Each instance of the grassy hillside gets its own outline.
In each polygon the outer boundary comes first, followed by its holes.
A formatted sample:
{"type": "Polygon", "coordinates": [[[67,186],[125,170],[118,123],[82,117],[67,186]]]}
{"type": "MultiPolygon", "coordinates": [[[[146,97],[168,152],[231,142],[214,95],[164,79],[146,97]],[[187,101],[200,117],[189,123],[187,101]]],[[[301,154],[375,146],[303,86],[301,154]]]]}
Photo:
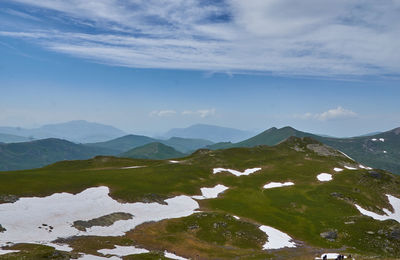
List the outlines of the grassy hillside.
{"type": "Polygon", "coordinates": [[[166,159],[177,158],[185,156],[186,155],[182,153],[169,146],[163,144],[161,143],[156,142],[148,144],[130,150],[119,155],[122,157],[141,159],[166,159]]]}
{"type": "MultiPolygon", "coordinates": [[[[393,220],[380,221],[361,215],[354,203],[382,215],[382,208],[390,208],[385,193],[400,198],[400,177],[380,170],[370,171],[362,169],[334,172],[333,167],[356,166],[354,162],[341,154],[308,138],[291,138],[274,147],[262,146],[211,151],[200,150],[172,165],[169,161],[137,160],[124,158],[100,157],[83,161],[65,161],[40,169],[17,172],[0,172],[0,198],[12,195],[17,197],[28,196],[45,196],[58,192],[81,192],[87,188],[103,185],[108,186],[114,199],[127,202],[149,201],[159,201],[178,195],[199,195],[201,187],[212,187],[220,183],[230,188],[217,198],[199,201],[202,212],[186,217],[142,224],[121,237],[75,237],[63,241],[75,249],[73,253],[79,252],[97,254],[98,249],[115,245],[135,244],[152,252],[149,259],[157,259],[156,253],[166,250],[191,259],[264,259],[268,258],[295,259],[305,254],[310,259],[321,252],[336,251],[358,255],[357,259],[364,257],[395,258],[400,255],[400,237],[396,235],[400,230],[400,224],[393,220]],[[259,225],[268,225],[287,233],[299,243],[298,248],[269,251],[262,250],[262,245],[268,238],[257,230],[259,225]],[[212,174],[215,167],[241,170],[258,167],[262,170],[251,175],[238,177],[228,173],[212,174]],[[281,188],[263,189],[263,185],[272,181],[277,182],[293,181],[295,185],[281,188]],[[321,172],[333,174],[333,180],[329,182],[319,182],[316,177],[321,172]],[[321,232],[334,231],[337,238],[330,240],[322,237],[321,232]],[[138,169],[128,169],[124,167],[137,165],[146,166],[138,169]],[[239,221],[231,216],[239,216],[239,221]]],[[[23,254],[36,254],[35,249],[27,250],[23,254]]]]}
{"type": "Polygon", "coordinates": [[[319,141],[345,153],[357,161],[358,161],[371,167],[383,169],[390,171],[396,174],[400,174],[400,128],[370,136],[364,136],[349,138],[339,138],[325,137],[300,131],[290,127],[285,127],[280,129],[274,128],[269,129],[249,139],[236,143],[219,143],[206,147],[210,149],[224,149],[236,147],[253,147],[259,145],[266,145],[273,146],[283,141],[291,136],[300,137],[311,137],[319,141]],[[383,142],[378,139],[384,138],[383,142]]]}
{"type": "Polygon", "coordinates": [[[50,138],[52,139],[46,139],[27,142],[4,144],[0,144],[0,171],[13,170],[30,169],[44,166],[58,161],[67,160],[87,159],[99,155],[109,155],[114,153],[108,149],[88,147],[70,142],[65,140],[50,138]]]}

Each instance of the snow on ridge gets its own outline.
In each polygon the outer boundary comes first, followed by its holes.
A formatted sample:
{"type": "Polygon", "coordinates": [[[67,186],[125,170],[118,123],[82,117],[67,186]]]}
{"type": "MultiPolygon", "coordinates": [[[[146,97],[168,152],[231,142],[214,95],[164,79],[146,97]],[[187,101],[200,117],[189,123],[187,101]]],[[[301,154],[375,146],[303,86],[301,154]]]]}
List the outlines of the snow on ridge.
{"type": "Polygon", "coordinates": [[[333,170],[336,172],[340,172],[344,170],[341,168],[335,167],[333,170]]]}
{"type": "Polygon", "coordinates": [[[2,255],[12,253],[20,252],[20,250],[11,250],[1,249],[0,247],[0,255],[2,255]]]}
{"type": "Polygon", "coordinates": [[[174,164],[179,163],[179,161],[173,160],[169,160],[169,162],[174,164]]]}
{"type": "Polygon", "coordinates": [[[269,226],[268,226],[263,225],[258,228],[262,231],[268,236],[268,241],[263,245],[263,249],[265,250],[272,249],[278,249],[288,247],[296,247],[296,244],[290,236],[285,233],[278,230],[269,226]]]}
{"type": "Polygon", "coordinates": [[[181,260],[189,260],[189,259],[179,256],[176,255],[167,251],[164,251],[164,256],[172,259],[181,260]]]}
{"type": "Polygon", "coordinates": [[[361,165],[360,163],[359,168],[368,170],[372,170],[374,168],[368,167],[367,167],[363,165],[361,165]]]}
{"type": "Polygon", "coordinates": [[[134,169],[146,167],[147,166],[129,166],[127,167],[123,167],[119,169],[134,169]]]}
{"type": "Polygon", "coordinates": [[[374,219],[382,221],[386,220],[391,219],[395,220],[400,223],[400,199],[388,194],[385,195],[388,197],[389,202],[394,210],[393,212],[389,211],[389,210],[384,208],[383,210],[386,214],[385,215],[381,215],[371,211],[366,210],[360,206],[356,204],[355,205],[361,214],[371,217],[374,219]]]}
{"type": "Polygon", "coordinates": [[[327,173],[322,173],[318,175],[317,174],[317,179],[322,182],[331,181],[332,179],[332,175],[327,173]]]}
{"type": "Polygon", "coordinates": [[[219,184],[214,187],[210,188],[201,188],[202,195],[200,196],[192,196],[192,198],[200,200],[206,199],[217,198],[219,194],[230,188],[223,185],[219,184]]]}
{"type": "Polygon", "coordinates": [[[271,182],[269,183],[264,185],[263,188],[265,189],[278,188],[278,187],[291,186],[295,184],[292,182],[286,182],[282,183],[278,182],[271,182]]]}
{"type": "Polygon", "coordinates": [[[346,169],[351,170],[357,170],[357,168],[348,166],[344,166],[346,169]]]}
{"type": "Polygon", "coordinates": [[[199,207],[199,203],[188,196],[182,195],[165,200],[167,205],[156,203],[120,203],[109,196],[109,188],[102,185],[101,187],[89,188],[77,194],[63,193],[58,193],[42,198],[35,197],[31,198],[20,198],[17,202],[0,204],[0,222],[6,230],[0,234],[0,247],[9,243],[31,243],[46,244],[50,243],[58,238],[87,235],[100,236],[121,236],[126,232],[145,222],[152,221],[160,221],[165,219],[185,217],[193,214],[199,207]],[[85,221],[111,214],[116,212],[124,212],[132,214],[134,217],[128,220],[120,220],[107,227],[95,226],[90,228],[85,231],[80,231],[71,226],[74,221],[81,220],[85,221]]]}
{"type": "Polygon", "coordinates": [[[244,175],[246,176],[256,172],[262,169],[260,168],[254,168],[246,169],[245,171],[241,172],[236,170],[221,168],[214,168],[213,170],[213,174],[219,173],[222,172],[228,172],[236,176],[240,176],[244,175]]]}
{"type": "Polygon", "coordinates": [[[136,248],[135,246],[121,246],[115,245],[113,249],[103,249],[96,251],[98,252],[105,255],[113,255],[121,257],[129,255],[140,254],[151,252],[149,250],[140,248],[136,248]]]}

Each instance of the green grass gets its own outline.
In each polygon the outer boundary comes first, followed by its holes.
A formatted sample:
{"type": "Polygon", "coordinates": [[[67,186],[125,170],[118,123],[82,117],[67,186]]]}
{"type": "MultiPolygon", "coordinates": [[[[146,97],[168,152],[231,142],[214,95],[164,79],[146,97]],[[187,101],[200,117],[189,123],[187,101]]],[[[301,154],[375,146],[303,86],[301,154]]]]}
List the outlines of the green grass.
{"type": "MultiPolygon", "coordinates": [[[[236,148],[215,151],[201,150],[188,157],[183,158],[181,163],[172,164],[167,161],[142,160],[108,157],[97,157],[91,160],[62,162],[40,169],[25,171],[0,173],[0,195],[33,196],[45,196],[58,192],[69,192],[76,193],[90,187],[104,185],[109,187],[113,198],[129,202],[160,200],[177,195],[200,195],[200,187],[207,187],[222,184],[230,188],[216,199],[199,201],[202,210],[208,213],[198,219],[197,214],[184,218],[146,224],[127,234],[127,238],[139,243],[141,247],[156,251],[175,251],[178,255],[195,257],[197,253],[207,258],[229,258],[236,257],[263,259],[269,253],[261,250],[261,235],[257,225],[268,225],[287,233],[295,239],[304,242],[308,247],[335,249],[346,248],[346,252],[358,253],[366,256],[395,257],[400,255],[400,242],[388,236],[393,229],[400,229],[400,224],[390,220],[381,222],[361,215],[352,204],[356,203],[367,209],[382,213],[379,209],[390,207],[384,194],[391,194],[400,198],[400,177],[380,170],[381,178],[375,178],[366,170],[345,170],[339,173],[334,172],[332,168],[353,162],[343,156],[322,156],[306,148],[311,140],[294,139],[274,147],[260,146],[252,148],[236,148]],[[212,174],[213,167],[221,167],[242,170],[255,167],[262,167],[261,171],[248,176],[237,177],[227,173],[212,174]],[[272,181],[293,181],[295,186],[264,190],[261,186],[272,181]],[[332,242],[321,237],[319,233],[336,229],[338,236],[337,240],[332,242]],[[333,181],[321,183],[315,177],[322,172],[332,173],[333,181]],[[141,165],[147,167],[136,169],[119,169],[123,167],[141,165]],[[227,223],[221,230],[214,228],[214,223],[227,223]],[[238,215],[244,221],[235,221],[230,216],[238,215]],[[187,230],[194,222],[200,228],[187,230]],[[299,152],[293,149],[294,145],[305,151],[299,152]],[[232,235],[239,231],[243,233],[243,237],[232,235]],[[341,193],[340,197],[332,196],[332,192],[341,193]],[[367,233],[371,231],[378,235],[372,236],[367,233]],[[344,224],[352,220],[355,224],[344,224]]],[[[154,257],[153,253],[145,257],[154,257]]]]}

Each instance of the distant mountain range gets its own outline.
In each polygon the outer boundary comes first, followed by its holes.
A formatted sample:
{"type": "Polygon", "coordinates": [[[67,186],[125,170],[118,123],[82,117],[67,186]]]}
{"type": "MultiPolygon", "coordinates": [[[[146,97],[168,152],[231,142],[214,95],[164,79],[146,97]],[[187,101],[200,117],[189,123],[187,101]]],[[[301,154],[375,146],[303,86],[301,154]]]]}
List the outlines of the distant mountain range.
{"type": "Polygon", "coordinates": [[[252,136],[255,133],[248,131],[240,130],[232,128],[223,127],[212,125],[201,124],[197,124],[186,128],[175,128],[170,130],[162,136],[166,138],[175,137],[189,138],[209,140],[215,142],[224,142],[228,141],[235,142],[243,140],[252,136]]]}
{"type": "Polygon", "coordinates": [[[153,142],[155,143],[150,143],[130,150],[126,152],[119,155],[120,157],[124,157],[138,159],[159,159],[157,160],[165,159],[169,159],[181,157],[185,156],[185,154],[178,151],[171,147],[164,144],[157,142],[153,142]]]}
{"type": "Polygon", "coordinates": [[[26,137],[19,136],[10,134],[4,134],[0,133],[0,143],[8,143],[25,142],[30,141],[30,138],[26,137]]]}
{"type": "Polygon", "coordinates": [[[273,127],[253,137],[240,142],[234,143],[227,142],[214,144],[206,147],[213,150],[218,149],[224,149],[236,147],[253,147],[259,145],[264,145],[273,146],[285,140],[290,136],[301,137],[310,137],[345,153],[357,161],[371,167],[384,169],[400,175],[400,128],[397,128],[390,131],[380,133],[370,136],[362,136],[350,138],[341,138],[325,137],[300,131],[290,127],[277,128],[273,127]]]}
{"type": "Polygon", "coordinates": [[[37,128],[29,129],[17,127],[0,127],[0,133],[15,136],[14,138],[9,137],[2,139],[0,138],[0,142],[10,143],[11,142],[21,142],[36,139],[56,138],[63,139],[78,143],[84,143],[105,141],[125,135],[126,133],[112,126],[96,123],[89,122],[82,120],[77,120],[64,123],[44,125],[44,126],[37,128]]]}
{"type": "Polygon", "coordinates": [[[191,139],[187,138],[173,137],[167,140],[157,139],[145,136],[137,135],[128,135],[105,142],[91,143],[86,144],[86,146],[97,147],[113,150],[117,153],[121,153],[150,143],[161,143],[171,147],[182,153],[189,153],[204,147],[208,145],[212,145],[214,143],[208,140],[198,139],[191,139]]]}

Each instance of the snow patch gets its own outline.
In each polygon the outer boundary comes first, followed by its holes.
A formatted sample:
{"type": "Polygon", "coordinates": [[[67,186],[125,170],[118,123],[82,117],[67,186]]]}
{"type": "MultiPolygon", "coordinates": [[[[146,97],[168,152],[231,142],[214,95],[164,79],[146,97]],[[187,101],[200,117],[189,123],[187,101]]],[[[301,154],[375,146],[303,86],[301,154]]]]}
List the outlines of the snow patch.
{"type": "Polygon", "coordinates": [[[322,182],[331,181],[332,179],[332,175],[327,173],[322,173],[318,175],[317,174],[317,179],[322,182]]]}
{"type": "MultiPolygon", "coordinates": [[[[325,253],[321,255],[321,257],[314,258],[316,259],[314,260],[318,260],[322,259],[320,260],[324,259],[325,255],[326,257],[326,259],[338,259],[339,254],[335,253],[325,253]]],[[[348,256],[344,256],[345,260],[347,257],[348,256]]]]}
{"type": "Polygon", "coordinates": [[[385,139],[383,138],[379,138],[379,141],[384,142],[385,142],[385,139]]]}
{"type": "Polygon", "coordinates": [[[270,249],[278,249],[288,247],[296,247],[296,245],[292,238],[288,235],[274,228],[267,226],[263,225],[259,227],[260,230],[267,234],[268,238],[268,241],[263,245],[263,249],[267,250],[270,249]]]}
{"type": "Polygon", "coordinates": [[[264,189],[276,188],[278,187],[291,186],[295,184],[292,182],[286,182],[282,183],[278,182],[271,182],[263,186],[264,189]]]}
{"type": "Polygon", "coordinates": [[[364,166],[360,164],[359,167],[359,168],[368,170],[372,170],[374,168],[364,166]]]}
{"type": "Polygon", "coordinates": [[[200,200],[205,199],[217,198],[219,194],[223,192],[229,188],[223,185],[219,184],[212,188],[201,188],[202,195],[200,196],[192,196],[192,198],[200,200]]]}
{"type": "Polygon", "coordinates": [[[387,152],[388,151],[384,151],[382,152],[386,154],[387,152]]]}
{"type": "Polygon", "coordinates": [[[341,168],[336,167],[335,166],[334,171],[339,172],[343,171],[343,169],[341,168]]]}
{"type": "Polygon", "coordinates": [[[164,256],[172,259],[181,260],[189,260],[189,259],[175,255],[175,254],[165,251],[164,252],[164,256]]]}
{"type": "Polygon", "coordinates": [[[1,249],[0,247],[0,255],[5,255],[6,254],[20,252],[20,250],[11,250],[1,249]]]}
{"type": "Polygon", "coordinates": [[[346,169],[351,170],[357,170],[357,168],[348,166],[344,166],[346,169]]]}
{"type": "Polygon", "coordinates": [[[179,163],[179,161],[173,160],[169,160],[169,162],[174,164],[179,163]]]}
{"type": "Polygon", "coordinates": [[[64,244],[52,243],[45,243],[47,244],[43,244],[47,246],[53,247],[57,250],[62,251],[70,252],[74,249],[72,248],[68,245],[64,244]]]}
{"type": "Polygon", "coordinates": [[[376,141],[378,140],[376,138],[372,138],[374,139],[370,139],[375,142],[376,141]]]}
{"type": "Polygon", "coordinates": [[[338,151],[344,155],[346,157],[353,161],[355,160],[343,152],[339,150],[338,151]]]}
{"type": "Polygon", "coordinates": [[[140,254],[147,253],[150,251],[145,249],[139,248],[134,247],[136,246],[121,246],[115,245],[115,248],[111,249],[102,249],[97,251],[100,253],[106,255],[113,255],[121,257],[129,255],[140,254]]]}
{"type": "Polygon", "coordinates": [[[129,166],[127,167],[123,167],[119,169],[134,169],[146,167],[147,166],[129,166]]]}
{"type": "Polygon", "coordinates": [[[0,234],[0,246],[5,246],[7,242],[14,243],[30,243],[47,244],[59,238],[88,235],[97,236],[121,236],[126,232],[145,222],[184,217],[193,214],[199,206],[197,202],[188,196],[178,196],[165,200],[167,205],[156,203],[120,203],[109,196],[109,188],[102,186],[87,189],[75,195],[68,193],[57,193],[46,197],[20,198],[17,202],[0,204],[0,222],[6,230],[0,234]],[[89,228],[85,231],[80,231],[71,226],[73,222],[79,220],[85,221],[111,214],[117,212],[125,212],[133,215],[133,219],[117,221],[110,226],[96,226],[89,228]]]}
{"type": "Polygon", "coordinates": [[[243,172],[238,171],[236,170],[221,168],[214,168],[213,170],[213,174],[219,173],[222,172],[228,172],[236,176],[240,176],[244,175],[246,176],[258,171],[262,169],[260,168],[255,168],[247,169],[243,172]]]}
{"type": "Polygon", "coordinates": [[[389,210],[384,208],[383,210],[386,214],[385,215],[381,215],[364,209],[360,206],[356,204],[355,205],[361,214],[371,217],[374,219],[382,221],[386,220],[391,219],[395,220],[400,223],[400,199],[395,197],[391,195],[385,194],[388,198],[389,202],[394,210],[393,212],[389,211],[389,210]]]}
{"type": "Polygon", "coordinates": [[[240,220],[240,217],[234,215],[233,217],[237,220],[240,220]]]}
{"type": "Polygon", "coordinates": [[[114,256],[109,258],[86,254],[82,254],[78,259],[85,260],[121,260],[121,258],[114,256]]]}

